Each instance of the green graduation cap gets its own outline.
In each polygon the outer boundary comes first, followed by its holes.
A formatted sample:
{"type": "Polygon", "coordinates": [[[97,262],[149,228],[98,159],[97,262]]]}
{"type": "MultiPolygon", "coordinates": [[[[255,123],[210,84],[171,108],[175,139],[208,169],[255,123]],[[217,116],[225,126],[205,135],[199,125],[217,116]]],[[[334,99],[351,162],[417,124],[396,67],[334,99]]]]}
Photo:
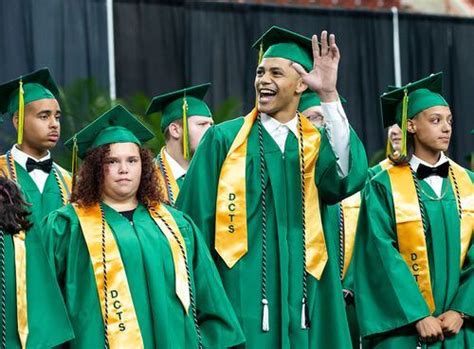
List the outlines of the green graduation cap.
{"type": "Polygon", "coordinates": [[[131,113],[121,105],[117,105],[100,116],[91,123],[78,132],[70,139],[64,145],[73,151],[73,159],[75,151],[80,159],[84,158],[88,150],[94,149],[106,144],[119,143],[126,143],[130,142],[141,146],[142,142],[146,142],[154,137],[154,134],[145,126],[131,113]]]}
{"type": "Polygon", "coordinates": [[[147,109],[146,116],[156,112],[162,112],[160,127],[163,134],[167,127],[174,121],[182,119],[183,125],[183,153],[185,159],[189,159],[190,154],[189,145],[189,140],[187,118],[191,116],[197,116],[212,117],[212,114],[208,106],[203,99],[211,85],[210,83],[206,83],[170,92],[154,97],[147,109]]]}
{"type": "Polygon", "coordinates": [[[254,43],[252,47],[260,50],[263,58],[284,58],[302,65],[307,71],[311,71],[313,66],[312,51],[312,41],[311,39],[286,29],[277,26],[273,26],[268,30],[254,43]]]}
{"type": "Polygon", "coordinates": [[[380,99],[381,103],[382,114],[384,127],[388,127],[396,123],[402,128],[403,138],[402,155],[406,155],[406,136],[407,120],[413,118],[422,111],[435,106],[448,106],[448,104],[442,95],[442,71],[417,81],[398,88],[389,87],[388,91],[381,95],[380,99]]]}
{"type": "Polygon", "coordinates": [[[24,106],[29,103],[43,99],[56,99],[60,102],[60,95],[59,90],[55,82],[50,73],[48,68],[43,68],[36,71],[19,77],[15,79],[0,85],[0,114],[5,114],[11,117],[16,112],[18,112],[19,122],[17,143],[21,145],[23,137],[24,113],[24,106]]]}

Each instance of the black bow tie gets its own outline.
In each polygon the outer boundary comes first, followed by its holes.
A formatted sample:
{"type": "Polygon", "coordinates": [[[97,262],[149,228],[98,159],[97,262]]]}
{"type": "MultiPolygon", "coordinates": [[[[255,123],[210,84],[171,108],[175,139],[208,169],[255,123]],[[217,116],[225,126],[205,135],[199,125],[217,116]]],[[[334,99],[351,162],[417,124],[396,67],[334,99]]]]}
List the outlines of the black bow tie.
{"type": "Polygon", "coordinates": [[[447,178],[449,171],[449,163],[447,160],[446,162],[436,167],[431,167],[421,164],[418,167],[416,174],[419,179],[422,180],[433,175],[438,176],[445,178],[447,178]]]}
{"type": "Polygon", "coordinates": [[[32,158],[28,158],[26,164],[26,168],[28,172],[30,172],[36,169],[41,170],[47,173],[51,172],[53,162],[52,159],[48,159],[44,161],[36,161],[32,158]]]}

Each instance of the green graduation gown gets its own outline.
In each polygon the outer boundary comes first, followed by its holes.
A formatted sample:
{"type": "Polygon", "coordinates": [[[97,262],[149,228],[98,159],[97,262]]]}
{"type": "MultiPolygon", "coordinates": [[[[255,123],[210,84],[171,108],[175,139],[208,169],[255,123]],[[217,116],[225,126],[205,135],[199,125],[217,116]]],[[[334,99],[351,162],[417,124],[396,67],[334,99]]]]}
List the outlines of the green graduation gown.
{"type": "MultiPolygon", "coordinates": [[[[27,343],[27,348],[50,348],[72,339],[74,336],[61,293],[41,242],[39,230],[41,225],[41,220],[52,211],[62,206],[61,193],[52,171],[47,180],[42,194],[26,170],[17,163],[15,163],[18,184],[27,202],[32,205],[29,209],[31,213],[30,220],[34,226],[26,233],[26,237],[27,289],[28,325],[29,332],[27,343]]],[[[6,286],[7,348],[21,348],[17,328],[17,311],[14,244],[11,235],[5,235],[6,286]]]]}
{"type": "MultiPolygon", "coordinates": [[[[323,212],[323,222],[326,238],[334,244],[333,248],[339,259],[341,254],[340,247],[340,203],[333,205],[327,205],[323,212]]],[[[359,348],[360,336],[354,303],[346,304],[346,310],[347,320],[350,332],[352,344],[352,348],[359,348]]],[[[351,261],[342,281],[342,288],[351,292],[354,293],[353,277],[354,269],[352,261],[351,261]]],[[[339,271],[341,267],[340,260],[338,259],[339,271]]]]}
{"type": "MultiPolygon", "coordinates": [[[[365,338],[363,347],[380,349],[391,348],[415,348],[417,344],[417,333],[414,325],[416,321],[430,315],[427,305],[418,288],[417,284],[408,267],[397,249],[397,238],[390,181],[387,171],[382,171],[367,184],[359,218],[354,259],[355,267],[358,272],[354,274],[356,304],[361,334],[365,338]]],[[[420,181],[422,201],[425,208],[427,228],[426,240],[432,288],[436,308],[433,315],[438,316],[448,310],[456,310],[474,317],[474,248],[472,239],[462,270],[459,265],[460,257],[460,228],[455,196],[449,179],[444,179],[442,192],[446,193],[440,200],[425,181],[420,181]]],[[[458,335],[446,338],[444,342],[439,342],[429,345],[429,348],[457,349],[458,348],[474,348],[474,322],[465,319],[463,327],[458,335]]],[[[469,171],[472,183],[474,175],[469,171]]]]}
{"type": "MultiPolygon", "coordinates": [[[[243,117],[210,128],[206,133],[193,158],[176,205],[192,217],[204,235],[206,242],[213,254],[225,288],[242,326],[247,341],[243,348],[350,348],[350,337],[346,317],[338,266],[338,252],[331,241],[332,237],[326,236],[329,259],[320,281],[308,275],[308,297],[311,326],[309,330],[301,330],[301,311],[303,270],[301,192],[298,142],[293,133],[288,132],[284,154],[263,127],[264,154],[267,170],[264,180],[267,189],[267,296],[269,303],[269,332],[262,332],[262,306],[261,302],[262,270],[261,198],[262,192],[260,180],[260,161],[257,124],[253,125],[248,140],[246,163],[246,194],[248,237],[248,251],[230,270],[214,250],[216,198],[220,170],[229,149],[243,123],[243,117]]],[[[349,175],[342,179],[338,175],[336,158],[324,130],[321,130],[320,154],[316,166],[316,181],[321,201],[321,211],[325,209],[324,203],[335,203],[361,189],[366,179],[367,165],[364,148],[352,129],[350,137],[351,157],[349,175]]]]}
{"type": "MultiPolygon", "coordinates": [[[[26,261],[27,265],[26,274],[27,302],[28,327],[29,331],[27,342],[27,349],[40,348],[50,348],[70,340],[74,336],[60,291],[39,236],[39,232],[33,227],[26,234],[26,261]]],[[[6,347],[10,349],[21,348],[20,340],[18,335],[17,318],[16,280],[15,273],[15,255],[12,235],[5,235],[6,296],[6,347]]]]}
{"type": "MultiPolygon", "coordinates": [[[[175,292],[175,279],[173,259],[168,241],[144,206],[139,205],[133,215],[133,225],[122,215],[103,203],[105,218],[111,229],[118,246],[123,263],[145,348],[197,348],[197,337],[192,316],[186,314],[175,292]]],[[[104,346],[104,326],[97,289],[88,249],[74,207],[68,205],[50,214],[44,224],[43,237],[47,252],[54,266],[58,280],[64,296],[76,336],[69,346],[73,348],[100,348],[104,346]]],[[[207,249],[196,227],[189,218],[178,211],[168,207],[176,222],[185,241],[191,270],[192,285],[196,299],[197,311],[204,347],[209,348],[224,348],[242,343],[244,339],[238,321],[226,296],[218,274],[207,249]]]]}

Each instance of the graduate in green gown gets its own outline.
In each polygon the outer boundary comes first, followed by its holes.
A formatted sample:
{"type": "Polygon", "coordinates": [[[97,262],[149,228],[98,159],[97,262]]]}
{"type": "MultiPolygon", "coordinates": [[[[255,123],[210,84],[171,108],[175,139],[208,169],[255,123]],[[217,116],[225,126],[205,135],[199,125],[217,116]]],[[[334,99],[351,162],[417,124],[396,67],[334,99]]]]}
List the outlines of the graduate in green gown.
{"type": "MultiPolygon", "coordinates": [[[[52,161],[50,151],[57,143],[60,133],[60,119],[61,111],[58,101],[59,91],[47,68],[45,68],[0,85],[0,112],[12,120],[18,134],[17,143],[5,154],[0,157],[0,171],[7,176],[18,185],[28,205],[27,209],[31,212],[29,219],[32,224],[31,229],[23,233],[24,239],[15,239],[17,249],[13,249],[12,240],[7,236],[6,246],[8,278],[14,277],[15,270],[26,273],[26,280],[19,279],[16,286],[20,289],[26,288],[26,300],[15,300],[15,292],[7,294],[8,334],[9,348],[23,347],[26,340],[28,348],[49,347],[65,342],[73,336],[59,288],[55,281],[40,241],[37,230],[43,217],[53,210],[65,204],[69,198],[70,176],[65,170],[52,161]],[[12,268],[12,258],[21,258],[20,251],[26,249],[24,264],[18,263],[12,268]],[[28,320],[20,320],[25,316],[17,317],[14,310],[26,314],[28,320]],[[11,331],[18,326],[19,335],[11,331]]],[[[14,279],[9,279],[10,286],[14,285],[14,279]]]]}
{"type": "Polygon", "coordinates": [[[72,348],[101,348],[106,343],[111,348],[224,348],[244,342],[243,334],[224,290],[217,271],[197,227],[188,216],[162,203],[162,188],[156,186],[157,179],[152,153],[141,145],[153,137],[152,133],[121,105],[111,109],[79,132],[67,143],[84,161],[79,170],[70,204],[50,214],[44,223],[42,237],[63,293],[76,336],[68,346],[72,348]]]}
{"type": "Polygon", "coordinates": [[[381,96],[384,125],[392,125],[395,120],[401,127],[404,134],[400,156],[392,167],[379,173],[366,185],[359,218],[354,259],[355,275],[355,298],[361,334],[365,337],[364,346],[368,348],[474,348],[474,248],[472,239],[474,206],[473,173],[458,165],[444,154],[448,148],[452,132],[453,117],[448,104],[442,95],[442,74],[438,73],[385,94],[381,96]]]}
{"type": "Polygon", "coordinates": [[[350,337],[339,275],[338,250],[322,229],[320,206],[327,203],[335,203],[361,189],[366,178],[367,168],[363,146],[349,125],[336,90],[337,70],[340,55],[333,36],[323,32],[321,37],[322,45],[320,50],[315,36],[312,40],[281,28],[273,27],[253,46],[261,51],[263,57],[256,71],[255,86],[257,97],[257,106],[249,115],[211,127],[206,133],[192,161],[176,205],[190,215],[201,230],[213,255],[228,295],[240,321],[247,341],[243,348],[350,348],[350,337]],[[319,93],[327,121],[332,127],[319,129],[297,111],[300,96],[308,87],[319,93]],[[314,47],[314,68],[313,63],[312,47],[314,47]]]}
{"type": "Polygon", "coordinates": [[[28,203],[32,204],[32,222],[39,224],[44,217],[54,210],[64,205],[69,200],[71,185],[71,178],[68,172],[62,168],[51,159],[50,150],[56,146],[60,136],[60,130],[61,108],[59,102],[59,90],[48,69],[44,68],[0,85],[0,113],[4,113],[11,118],[17,131],[17,143],[5,154],[0,157],[0,169],[19,185],[28,203]]]}
{"type": "Polygon", "coordinates": [[[31,214],[27,208],[28,204],[24,200],[18,186],[6,176],[0,175],[0,249],[1,301],[1,348],[51,348],[72,338],[73,334],[59,288],[40,239],[37,227],[33,227],[29,219],[31,214]]]}
{"type": "MultiPolygon", "coordinates": [[[[355,239],[355,233],[360,205],[360,192],[358,192],[336,204],[322,206],[322,218],[325,231],[327,238],[335,244],[334,248],[339,251],[339,266],[344,298],[346,303],[346,309],[347,319],[349,326],[353,348],[359,348],[360,342],[360,338],[354,304],[353,287],[353,273],[354,269],[351,263],[355,239]]],[[[307,91],[301,97],[298,110],[310,120],[312,124],[318,127],[325,127],[324,111],[322,110],[320,98],[315,92],[307,91]]]]}
{"type": "Polygon", "coordinates": [[[170,92],[154,97],[147,109],[146,116],[156,112],[161,112],[161,122],[160,127],[165,139],[165,145],[156,158],[160,178],[165,187],[166,200],[172,205],[174,205],[185,177],[190,161],[207,129],[213,125],[212,113],[203,99],[207,92],[211,84],[207,83],[170,92]]]}

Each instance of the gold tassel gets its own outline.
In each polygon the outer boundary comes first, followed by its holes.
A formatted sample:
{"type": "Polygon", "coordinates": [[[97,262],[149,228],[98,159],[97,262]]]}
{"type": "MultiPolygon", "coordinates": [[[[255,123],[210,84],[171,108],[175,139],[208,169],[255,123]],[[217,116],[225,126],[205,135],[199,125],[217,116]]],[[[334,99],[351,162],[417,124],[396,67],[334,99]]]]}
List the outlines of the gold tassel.
{"type": "Polygon", "coordinates": [[[387,157],[393,153],[393,148],[390,138],[390,134],[387,139],[386,149],[385,153],[386,157],[387,157]]]}
{"type": "Polygon", "coordinates": [[[19,85],[19,96],[18,117],[18,126],[17,145],[21,145],[23,140],[24,122],[24,95],[23,84],[22,80],[20,80],[19,85]]]}
{"type": "Polygon", "coordinates": [[[182,114],[183,134],[183,156],[185,160],[189,160],[190,156],[189,142],[188,125],[187,115],[188,107],[187,101],[185,95],[183,98],[182,114]]]}
{"type": "MultiPolygon", "coordinates": [[[[257,66],[259,66],[261,63],[263,59],[263,53],[264,55],[263,48],[263,44],[261,41],[260,45],[258,58],[258,62],[257,66]]],[[[258,95],[256,95],[255,102],[255,109],[259,110],[258,109],[258,95]]]]}
{"type": "Polygon", "coordinates": [[[72,188],[74,188],[76,180],[76,177],[78,169],[78,148],[76,135],[75,134],[73,138],[72,157],[72,163],[71,167],[72,177],[72,188]]]}
{"type": "Polygon", "coordinates": [[[263,332],[267,332],[270,330],[269,321],[269,311],[268,300],[264,298],[265,299],[262,299],[263,308],[262,321],[262,330],[263,332]]]}
{"type": "Polygon", "coordinates": [[[408,105],[409,98],[408,95],[408,91],[406,88],[404,91],[404,95],[402,103],[402,123],[401,121],[402,137],[403,137],[402,142],[401,156],[407,156],[407,135],[408,105]]]}

